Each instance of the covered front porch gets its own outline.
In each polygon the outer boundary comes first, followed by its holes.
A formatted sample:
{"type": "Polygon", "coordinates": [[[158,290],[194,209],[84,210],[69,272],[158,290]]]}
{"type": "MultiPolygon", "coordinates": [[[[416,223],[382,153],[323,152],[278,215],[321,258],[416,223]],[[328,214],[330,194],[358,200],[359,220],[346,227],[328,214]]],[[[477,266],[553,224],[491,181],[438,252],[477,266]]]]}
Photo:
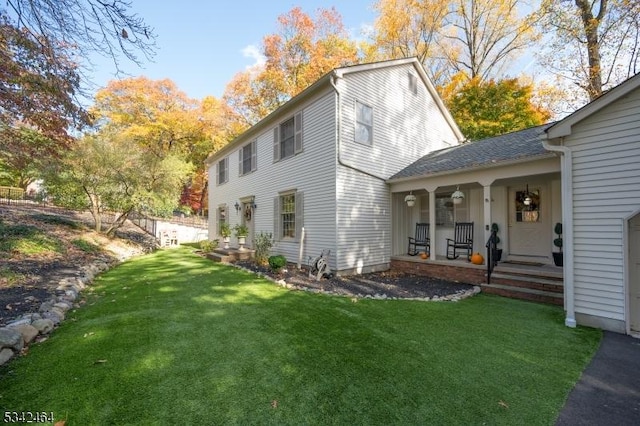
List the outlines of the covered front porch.
{"type": "Polygon", "coordinates": [[[562,267],[555,266],[553,252],[558,250],[552,241],[560,236],[554,234],[555,225],[562,221],[561,167],[559,156],[545,149],[544,140],[545,125],[505,135],[455,146],[427,155],[388,180],[391,189],[392,243],[392,266],[486,286],[485,291],[489,290],[498,293],[507,291],[496,282],[501,278],[511,287],[517,287],[521,281],[534,282],[530,289],[547,290],[562,293],[562,267]],[[472,223],[472,241],[468,252],[456,250],[457,259],[453,259],[449,238],[454,241],[456,225],[462,222],[472,223]],[[428,224],[429,259],[422,259],[409,248],[409,237],[415,237],[417,223],[428,224]],[[499,261],[492,277],[492,283],[487,284],[487,244],[493,229],[497,229],[499,261]],[[469,253],[480,253],[485,257],[484,265],[474,265],[467,261],[469,253]]]}

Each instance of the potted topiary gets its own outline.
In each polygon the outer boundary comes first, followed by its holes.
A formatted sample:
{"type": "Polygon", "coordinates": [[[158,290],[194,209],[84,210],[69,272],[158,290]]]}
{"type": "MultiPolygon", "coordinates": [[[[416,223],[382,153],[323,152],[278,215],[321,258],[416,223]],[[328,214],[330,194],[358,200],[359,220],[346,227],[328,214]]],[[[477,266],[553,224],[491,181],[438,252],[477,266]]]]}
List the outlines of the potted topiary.
{"type": "MultiPolygon", "coordinates": [[[[491,231],[496,233],[495,234],[495,242],[496,246],[501,242],[500,237],[497,235],[499,231],[499,227],[497,223],[493,223],[491,226],[491,231]]],[[[503,251],[501,248],[496,248],[496,249],[492,254],[493,259],[497,262],[502,260],[501,259],[503,251]]]]}
{"type": "Polygon", "coordinates": [[[219,225],[219,235],[223,238],[224,248],[225,249],[229,249],[229,245],[231,233],[231,229],[229,224],[225,222],[224,222],[219,225]]]}
{"type": "Polygon", "coordinates": [[[234,231],[235,235],[238,239],[239,248],[240,250],[244,249],[244,245],[246,242],[246,238],[248,235],[248,226],[244,224],[236,224],[234,227],[234,231]]]}
{"type": "Polygon", "coordinates": [[[562,235],[563,231],[562,227],[562,223],[559,222],[555,224],[554,231],[558,236],[553,241],[554,246],[559,247],[559,252],[552,252],[555,266],[563,266],[563,254],[562,250],[563,246],[563,242],[562,235]]]}

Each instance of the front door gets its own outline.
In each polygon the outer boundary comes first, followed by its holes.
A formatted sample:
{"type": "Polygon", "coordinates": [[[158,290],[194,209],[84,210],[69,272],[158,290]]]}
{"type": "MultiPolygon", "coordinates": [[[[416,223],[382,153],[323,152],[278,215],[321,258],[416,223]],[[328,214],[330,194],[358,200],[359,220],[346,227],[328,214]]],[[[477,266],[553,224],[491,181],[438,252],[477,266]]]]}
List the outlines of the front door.
{"type": "Polygon", "coordinates": [[[509,235],[509,260],[537,261],[547,263],[551,257],[550,250],[550,222],[549,217],[550,211],[546,185],[539,185],[520,187],[510,187],[509,192],[509,235]]]}
{"type": "Polygon", "coordinates": [[[242,212],[243,216],[242,219],[242,223],[246,225],[248,229],[248,234],[246,238],[245,248],[254,248],[254,242],[253,244],[254,236],[254,217],[253,219],[254,211],[254,203],[253,198],[248,201],[242,201],[242,212]]]}
{"type": "Polygon", "coordinates": [[[629,233],[629,308],[630,331],[635,332],[640,332],[640,213],[630,220],[629,233]]]}

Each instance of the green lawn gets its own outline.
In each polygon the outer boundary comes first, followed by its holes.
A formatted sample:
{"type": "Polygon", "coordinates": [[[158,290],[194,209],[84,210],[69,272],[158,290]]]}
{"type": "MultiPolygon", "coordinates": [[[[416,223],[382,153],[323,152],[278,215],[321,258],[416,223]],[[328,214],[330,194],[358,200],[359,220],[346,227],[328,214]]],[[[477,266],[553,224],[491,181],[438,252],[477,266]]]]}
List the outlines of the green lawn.
{"type": "Polygon", "coordinates": [[[597,348],[601,332],[586,328],[569,329],[563,325],[563,311],[555,307],[481,295],[459,302],[432,302],[361,300],[290,291],[245,272],[192,255],[189,248],[162,251],[127,262],[96,279],[91,293],[85,293],[86,305],[72,314],[47,341],[31,346],[29,354],[0,369],[0,406],[9,411],[54,411],[56,420],[65,419],[67,425],[144,424],[507,424],[552,424],[569,392],[597,348]]]}

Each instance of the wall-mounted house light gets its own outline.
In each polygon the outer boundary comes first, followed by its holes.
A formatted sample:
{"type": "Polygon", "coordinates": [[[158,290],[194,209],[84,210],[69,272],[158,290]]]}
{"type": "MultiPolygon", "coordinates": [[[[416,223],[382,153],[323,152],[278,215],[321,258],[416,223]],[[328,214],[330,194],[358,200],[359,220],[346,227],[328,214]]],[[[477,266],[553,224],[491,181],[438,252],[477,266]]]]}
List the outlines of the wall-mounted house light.
{"type": "Polygon", "coordinates": [[[461,204],[465,196],[463,192],[459,190],[459,186],[458,185],[456,191],[452,193],[451,198],[454,204],[461,204]]]}

